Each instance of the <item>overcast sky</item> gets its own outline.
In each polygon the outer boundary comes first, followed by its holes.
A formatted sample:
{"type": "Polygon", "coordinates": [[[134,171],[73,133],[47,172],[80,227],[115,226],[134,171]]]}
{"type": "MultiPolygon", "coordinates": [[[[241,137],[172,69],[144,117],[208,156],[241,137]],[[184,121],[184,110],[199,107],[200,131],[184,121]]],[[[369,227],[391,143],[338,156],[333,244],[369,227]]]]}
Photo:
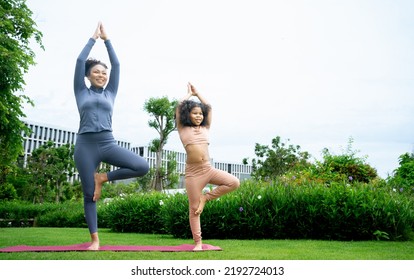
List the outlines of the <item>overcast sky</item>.
{"type": "MultiPolygon", "coordinates": [[[[164,0],[72,1],[28,0],[27,5],[31,9],[38,28],[43,34],[44,52],[33,43],[37,65],[31,68],[26,77],[25,93],[34,101],[35,107],[24,107],[28,119],[77,131],[79,119],[73,92],[73,75],[76,58],[94,31],[99,20],[103,22],[121,63],[121,82],[114,110],[113,125],[115,138],[130,142],[134,145],[146,145],[158,134],[147,125],[150,116],[142,109],[145,101],[152,97],[180,98],[186,94],[186,84],[190,80],[212,104],[214,112],[211,134],[210,155],[216,161],[240,163],[244,157],[254,158],[254,143],[270,145],[272,139],[279,136],[319,159],[323,148],[329,148],[333,154],[339,154],[346,148],[350,137],[354,139],[353,150],[359,150],[358,156],[367,156],[367,162],[378,170],[379,175],[384,178],[398,166],[398,158],[401,154],[413,151],[414,73],[413,55],[414,45],[414,2],[398,0],[220,0],[164,0]]],[[[98,41],[90,55],[109,63],[103,41],[98,41]]],[[[167,148],[179,151],[184,151],[175,131],[170,136],[167,148]]]]}

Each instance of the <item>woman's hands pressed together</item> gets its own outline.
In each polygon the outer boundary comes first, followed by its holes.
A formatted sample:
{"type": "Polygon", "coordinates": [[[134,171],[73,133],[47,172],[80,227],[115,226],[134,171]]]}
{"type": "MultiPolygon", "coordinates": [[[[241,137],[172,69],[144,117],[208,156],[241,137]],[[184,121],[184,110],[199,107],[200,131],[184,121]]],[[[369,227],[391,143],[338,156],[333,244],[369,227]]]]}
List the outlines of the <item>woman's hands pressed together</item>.
{"type": "Polygon", "coordinates": [[[108,36],[104,27],[102,23],[103,22],[98,22],[98,25],[92,37],[93,39],[98,40],[96,39],[100,38],[105,41],[108,40],[108,36]]]}

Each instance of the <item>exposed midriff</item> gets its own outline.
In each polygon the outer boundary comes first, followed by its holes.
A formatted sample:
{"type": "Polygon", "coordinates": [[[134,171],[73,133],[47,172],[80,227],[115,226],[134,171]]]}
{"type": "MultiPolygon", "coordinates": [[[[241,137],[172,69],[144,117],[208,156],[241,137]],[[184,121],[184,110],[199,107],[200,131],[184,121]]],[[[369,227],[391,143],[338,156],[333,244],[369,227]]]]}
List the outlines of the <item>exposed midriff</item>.
{"type": "Polygon", "coordinates": [[[199,163],[203,162],[208,161],[210,160],[208,148],[208,144],[206,143],[204,144],[189,144],[185,146],[185,149],[187,154],[187,158],[186,162],[189,163],[199,163]]]}

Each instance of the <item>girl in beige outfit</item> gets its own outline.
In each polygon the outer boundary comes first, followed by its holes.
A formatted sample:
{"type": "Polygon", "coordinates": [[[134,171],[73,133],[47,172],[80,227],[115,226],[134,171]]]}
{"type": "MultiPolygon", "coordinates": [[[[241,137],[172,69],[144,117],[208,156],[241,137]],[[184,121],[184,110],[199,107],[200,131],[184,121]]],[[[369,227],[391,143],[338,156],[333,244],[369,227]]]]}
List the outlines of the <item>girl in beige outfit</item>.
{"type": "Polygon", "coordinates": [[[202,242],[200,220],[200,216],[206,202],[217,198],[239,187],[240,183],[238,178],[229,173],[215,168],[211,165],[208,148],[209,144],[209,134],[212,117],[211,107],[204,97],[189,83],[187,95],[181,100],[176,109],[176,119],[179,136],[186,151],[187,157],[185,172],[185,184],[189,202],[189,220],[192,233],[195,244],[194,250],[202,250],[202,242]],[[218,186],[210,192],[203,194],[202,192],[207,184],[212,184],[218,186]],[[196,97],[199,101],[190,100],[191,97],[196,97]]]}

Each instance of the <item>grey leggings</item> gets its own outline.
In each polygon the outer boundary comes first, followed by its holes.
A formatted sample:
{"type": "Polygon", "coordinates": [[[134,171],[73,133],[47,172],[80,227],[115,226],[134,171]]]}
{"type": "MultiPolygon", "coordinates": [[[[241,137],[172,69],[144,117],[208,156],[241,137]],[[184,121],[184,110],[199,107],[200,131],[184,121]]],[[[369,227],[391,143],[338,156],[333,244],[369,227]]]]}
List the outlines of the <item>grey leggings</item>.
{"type": "Polygon", "coordinates": [[[90,233],[94,233],[98,231],[97,220],[97,211],[96,204],[93,200],[95,186],[94,175],[101,161],[121,168],[107,173],[108,179],[110,181],[125,179],[142,176],[146,174],[149,170],[149,166],[146,160],[129,150],[121,147],[117,144],[110,130],[103,132],[78,134],[75,147],[74,156],[75,163],[80,176],[84,197],[84,210],[86,220],[90,233]]]}

